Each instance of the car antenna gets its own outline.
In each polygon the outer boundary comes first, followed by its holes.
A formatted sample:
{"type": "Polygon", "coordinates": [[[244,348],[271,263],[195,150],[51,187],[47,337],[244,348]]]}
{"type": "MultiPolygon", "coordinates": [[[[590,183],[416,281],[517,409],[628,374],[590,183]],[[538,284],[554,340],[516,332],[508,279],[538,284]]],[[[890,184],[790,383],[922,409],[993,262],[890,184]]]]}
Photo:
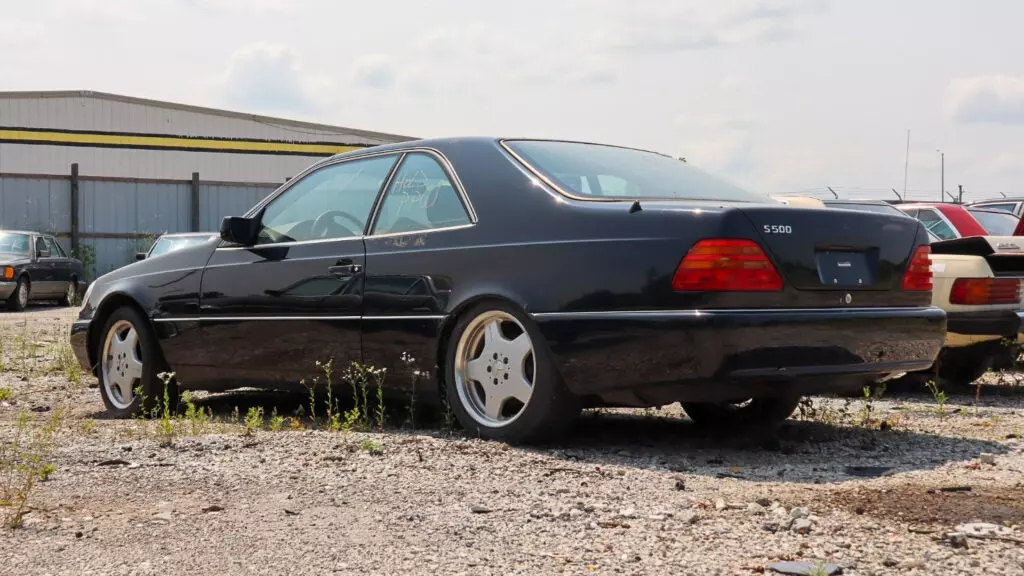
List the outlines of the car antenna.
{"type": "Polygon", "coordinates": [[[637,212],[642,211],[642,208],[640,203],[638,199],[633,201],[633,203],[629,210],[629,213],[633,213],[637,212]]]}

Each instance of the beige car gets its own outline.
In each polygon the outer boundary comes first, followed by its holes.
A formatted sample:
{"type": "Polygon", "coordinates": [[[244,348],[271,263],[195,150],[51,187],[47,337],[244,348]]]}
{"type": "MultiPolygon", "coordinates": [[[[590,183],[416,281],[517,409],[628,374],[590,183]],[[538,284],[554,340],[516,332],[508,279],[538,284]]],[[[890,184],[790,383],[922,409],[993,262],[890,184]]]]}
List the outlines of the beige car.
{"type": "MultiPolygon", "coordinates": [[[[977,236],[943,241],[930,234],[933,281],[933,304],[947,312],[947,334],[944,347],[936,362],[940,379],[949,384],[966,385],[973,383],[990,368],[1005,368],[1013,364],[1013,348],[1010,343],[1024,341],[1024,304],[1021,297],[1021,286],[1024,281],[1024,237],[977,236]]],[[[846,209],[903,215],[895,206],[879,200],[822,200],[808,197],[776,196],[777,200],[789,204],[805,206],[816,204],[823,208],[846,209]]]]}

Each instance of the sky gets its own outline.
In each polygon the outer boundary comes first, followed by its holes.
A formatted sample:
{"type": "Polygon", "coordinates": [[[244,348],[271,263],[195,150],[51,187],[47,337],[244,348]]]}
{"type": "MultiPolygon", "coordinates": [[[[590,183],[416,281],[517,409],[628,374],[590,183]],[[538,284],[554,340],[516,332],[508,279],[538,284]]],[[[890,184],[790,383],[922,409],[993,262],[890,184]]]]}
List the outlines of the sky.
{"type": "Polygon", "coordinates": [[[884,196],[906,188],[918,199],[938,199],[944,155],[946,189],[955,193],[960,184],[970,200],[1024,192],[1024,2],[1017,0],[521,0],[515,3],[474,0],[377,0],[0,0],[0,90],[95,90],[413,136],[495,135],[566,138],[641,147],[677,156],[739,184],[770,193],[822,192],[829,186],[845,196],[884,196]]]}

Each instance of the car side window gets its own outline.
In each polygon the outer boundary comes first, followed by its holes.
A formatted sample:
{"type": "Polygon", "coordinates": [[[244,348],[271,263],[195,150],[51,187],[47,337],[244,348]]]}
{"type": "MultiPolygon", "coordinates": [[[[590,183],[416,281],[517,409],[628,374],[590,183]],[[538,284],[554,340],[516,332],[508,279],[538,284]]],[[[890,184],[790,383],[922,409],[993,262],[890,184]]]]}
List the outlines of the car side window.
{"type": "Polygon", "coordinates": [[[380,190],[398,158],[397,154],[392,154],[329,165],[308,174],[269,203],[264,209],[257,243],[261,244],[355,237],[362,236],[367,221],[380,190]]]}
{"type": "Polygon", "coordinates": [[[943,240],[954,239],[958,237],[957,232],[948,225],[939,215],[936,211],[923,209],[919,211],[918,218],[925,226],[931,232],[943,240]]]}
{"type": "Polygon", "coordinates": [[[50,256],[56,258],[60,257],[64,257],[61,250],[59,246],[52,238],[48,237],[43,237],[44,240],[47,247],[50,252],[50,256]]]}
{"type": "Polygon", "coordinates": [[[373,234],[405,233],[471,224],[468,213],[446,172],[432,155],[424,153],[409,153],[398,169],[381,204],[373,234]]]}
{"type": "Polygon", "coordinates": [[[51,256],[46,254],[48,250],[44,238],[40,236],[35,238],[36,254],[37,257],[46,257],[51,256]]]}
{"type": "Polygon", "coordinates": [[[1012,213],[1015,211],[1016,203],[1003,203],[1001,204],[985,204],[978,206],[987,209],[1001,210],[1012,213]]]}

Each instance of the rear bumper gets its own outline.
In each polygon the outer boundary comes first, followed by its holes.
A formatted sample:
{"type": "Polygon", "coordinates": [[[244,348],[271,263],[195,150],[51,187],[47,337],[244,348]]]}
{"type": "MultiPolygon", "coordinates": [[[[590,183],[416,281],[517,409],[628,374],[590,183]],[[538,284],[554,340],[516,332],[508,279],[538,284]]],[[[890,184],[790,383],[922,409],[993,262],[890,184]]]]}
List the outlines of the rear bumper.
{"type": "Polygon", "coordinates": [[[72,324],[69,337],[70,344],[78,362],[82,366],[83,370],[89,373],[93,373],[93,367],[88,354],[88,333],[90,324],[90,320],[77,320],[72,324]]]}
{"type": "Polygon", "coordinates": [[[866,380],[889,374],[930,368],[943,345],[946,328],[946,314],[941,308],[926,307],[843,309],[765,309],[557,313],[533,315],[570,390],[579,395],[601,395],[610,391],[634,388],[678,386],[681,394],[703,396],[738,382],[750,382],[759,388],[766,383],[817,380],[816,387],[823,391],[856,388],[866,380]]]}
{"type": "Polygon", "coordinates": [[[949,341],[946,345],[955,345],[960,341],[971,343],[986,339],[1018,339],[1024,332],[1024,311],[1001,310],[1003,311],[994,311],[951,312],[947,314],[947,329],[949,333],[949,341]]]}

